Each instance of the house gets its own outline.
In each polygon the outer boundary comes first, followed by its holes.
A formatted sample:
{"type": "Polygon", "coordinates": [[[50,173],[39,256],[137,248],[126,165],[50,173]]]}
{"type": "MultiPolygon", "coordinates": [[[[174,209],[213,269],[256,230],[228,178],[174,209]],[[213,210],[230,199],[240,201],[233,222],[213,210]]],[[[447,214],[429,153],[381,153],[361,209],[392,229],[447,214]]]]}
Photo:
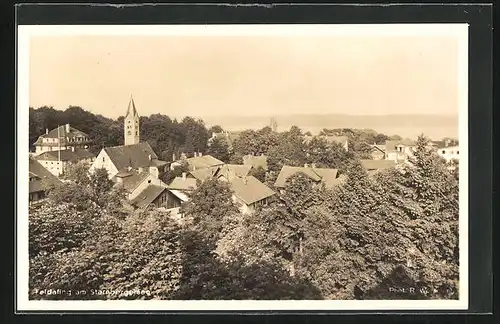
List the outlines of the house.
{"type": "Polygon", "coordinates": [[[222,165],[224,166],[219,167],[217,171],[215,172],[214,176],[218,179],[224,178],[225,180],[229,181],[236,177],[244,177],[248,176],[252,168],[252,166],[246,165],[228,164],[222,165]]]}
{"type": "Polygon", "coordinates": [[[144,189],[151,185],[167,188],[167,185],[154,175],[143,169],[137,171],[130,168],[130,169],[119,171],[112,179],[116,184],[117,186],[121,186],[127,194],[129,200],[136,198],[144,189]]]}
{"type": "Polygon", "coordinates": [[[187,177],[187,173],[183,173],[181,177],[177,177],[172,180],[172,182],[168,185],[169,189],[176,190],[187,193],[189,193],[197,189],[198,184],[198,180],[194,178],[187,177]]]}
{"type": "Polygon", "coordinates": [[[276,193],[253,176],[245,176],[241,177],[235,176],[228,180],[229,185],[233,193],[232,199],[239,207],[240,211],[244,214],[250,214],[256,211],[259,206],[266,206],[275,194],[276,193]]]}
{"type": "Polygon", "coordinates": [[[145,170],[157,178],[166,170],[169,163],[158,159],[158,157],[147,142],[140,142],[139,121],[139,116],[137,112],[133,98],[131,96],[124,120],[124,141],[125,145],[103,148],[91,166],[90,171],[100,168],[105,168],[108,172],[110,178],[112,178],[121,171],[127,171],[134,170],[140,173],[145,170]]]}
{"type": "Polygon", "coordinates": [[[202,155],[201,153],[197,153],[194,157],[188,158],[182,158],[177,161],[172,163],[170,167],[172,171],[176,167],[182,165],[182,163],[187,163],[189,171],[199,170],[200,169],[216,167],[224,165],[225,163],[209,155],[202,155]]]}
{"type": "Polygon", "coordinates": [[[50,190],[62,184],[62,182],[48,170],[41,165],[38,161],[31,157],[29,159],[29,200],[30,204],[34,202],[38,201],[46,197],[50,190]]]}
{"type": "Polygon", "coordinates": [[[48,170],[53,174],[58,177],[62,175],[69,165],[75,164],[79,162],[85,162],[92,163],[95,159],[95,155],[86,149],[72,147],[69,149],[54,151],[46,151],[39,154],[35,156],[36,160],[41,164],[48,170]]]}
{"type": "Polygon", "coordinates": [[[365,160],[361,160],[361,164],[365,170],[370,171],[379,170],[383,170],[391,168],[396,166],[396,162],[393,160],[372,160],[369,159],[365,160]]]}
{"type": "Polygon", "coordinates": [[[447,161],[445,162],[450,162],[453,160],[459,161],[459,147],[458,145],[456,146],[451,146],[441,147],[436,149],[438,155],[445,159],[447,161]]]}
{"type": "Polygon", "coordinates": [[[112,178],[121,171],[129,170],[131,169],[139,172],[145,170],[153,175],[157,178],[164,172],[168,163],[164,161],[159,160],[157,156],[147,142],[140,142],[142,143],[103,148],[94,161],[90,168],[90,171],[100,168],[105,168],[108,172],[110,178],[112,178]]]}
{"type": "Polygon", "coordinates": [[[243,164],[251,166],[256,169],[260,167],[266,171],[268,170],[267,160],[267,156],[263,155],[256,155],[251,154],[243,156],[243,164]]]}
{"type": "Polygon", "coordinates": [[[139,209],[145,209],[148,207],[153,206],[156,208],[166,208],[167,210],[179,208],[187,200],[187,196],[179,192],[170,190],[163,186],[159,186],[150,184],[135,197],[135,198],[131,200],[131,205],[139,209]]]}
{"type": "Polygon", "coordinates": [[[188,172],[186,177],[196,179],[200,181],[204,181],[214,176],[217,171],[219,170],[220,166],[215,166],[213,167],[198,169],[188,172]]]}
{"type": "Polygon", "coordinates": [[[38,137],[37,141],[34,143],[35,149],[35,153],[38,154],[49,151],[64,150],[72,148],[87,148],[92,142],[89,136],[85,133],[75,128],[70,126],[70,124],[65,124],[54,129],[50,131],[46,128],[46,133],[38,137]]]}
{"type": "Polygon", "coordinates": [[[281,189],[285,188],[287,180],[298,173],[302,173],[314,182],[316,186],[323,186],[323,184],[325,188],[333,188],[339,183],[337,179],[338,175],[338,169],[320,168],[316,168],[314,164],[309,165],[307,164],[302,167],[283,166],[278,176],[274,185],[277,188],[281,189]]]}
{"type": "Polygon", "coordinates": [[[386,157],[386,149],[385,145],[381,145],[373,144],[372,146],[371,144],[371,149],[370,153],[373,160],[384,160],[386,157]]]}
{"type": "Polygon", "coordinates": [[[304,141],[307,145],[311,142],[313,138],[317,138],[326,140],[329,143],[337,143],[341,145],[347,152],[348,150],[348,138],[347,136],[343,136],[323,135],[318,135],[314,136],[306,135],[304,137],[304,141]]]}
{"type": "Polygon", "coordinates": [[[243,213],[253,213],[258,206],[266,205],[271,197],[276,193],[271,189],[254,177],[249,175],[250,171],[253,167],[245,165],[236,165],[228,164],[212,168],[198,169],[187,173],[183,173],[181,177],[176,177],[168,186],[169,190],[178,192],[187,196],[198,187],[198,182],[207,180],[214,177],[220,181],[226,181],[233,192],[232,199],[239,207],[243,213]]]}
{"type": "Polygon", "coordinates": [[[408,157],[412,157],[416,146],[415,142],[411,140],[403,139],[405,140],[390,140],[386,141],[385,146],[385,151],[386,155],[385,159],[390,160],[397,162],[403,162],[407,161],[408,157]]]}

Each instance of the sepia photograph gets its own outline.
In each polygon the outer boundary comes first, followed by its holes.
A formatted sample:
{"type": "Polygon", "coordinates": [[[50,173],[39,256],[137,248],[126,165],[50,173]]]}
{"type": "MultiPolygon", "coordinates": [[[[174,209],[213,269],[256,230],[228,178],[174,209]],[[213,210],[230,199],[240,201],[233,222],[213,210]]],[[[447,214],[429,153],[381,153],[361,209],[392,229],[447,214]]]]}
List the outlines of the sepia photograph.
{"type": "Polygon", "coordinates": [[[18,26],[18,198],[17,234],[18,305],[34,309],[205,309],[467,309],[468,287],[467,198],[468,24],[341,24],[333,25],[284,25],[18,26]]]}

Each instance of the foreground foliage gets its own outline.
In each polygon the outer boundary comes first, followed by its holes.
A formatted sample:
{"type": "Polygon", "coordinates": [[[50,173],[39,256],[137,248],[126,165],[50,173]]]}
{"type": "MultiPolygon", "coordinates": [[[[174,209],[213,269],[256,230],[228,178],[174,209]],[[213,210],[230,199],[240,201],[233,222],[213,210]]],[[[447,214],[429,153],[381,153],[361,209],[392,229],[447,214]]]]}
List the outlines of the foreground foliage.
{"type": "MultiPolygon", "coordinates": [[[[67,172],[68,183],[53,191],[44,205],[30,207],[29,253],[30,257],[30,297],[60,299],[441,299],[458,299],[458,175],[439,157],[427,149],[427,140],[422,137],[417,140],[417,150],[406,166],[369,175],[353,156],[335,155],[333,148],[331,157],[318,157],[315,163],[336,163],[345,168],[346,181],[331,189],[316,187],[301,173],[291,177],[272,203],[252,215],[242,215],[232,199],[231,189],[226,183],[211,179],[201,183],[183,208],[183,222],[177,222],[166,212],[153,209],[134,211],[127,203],[120,191],[114,189],[102,169],[89,175],[81,165],[67,172]],[[64,289],[65,294],[40,295],[40,289],[64,289]],[[395,292],[390,289],[414,287],[414,293],[395,292]]],[[[313,142],[309,148],[296,142],[295,150],[283,160],[279,157],[288,143],[276,148],[276,164],[313,158],[314,147],[324,147],[324,142],[313,142]]],[[[284,135],[293,140],[301,130],[293,129],[284,135]]]]}

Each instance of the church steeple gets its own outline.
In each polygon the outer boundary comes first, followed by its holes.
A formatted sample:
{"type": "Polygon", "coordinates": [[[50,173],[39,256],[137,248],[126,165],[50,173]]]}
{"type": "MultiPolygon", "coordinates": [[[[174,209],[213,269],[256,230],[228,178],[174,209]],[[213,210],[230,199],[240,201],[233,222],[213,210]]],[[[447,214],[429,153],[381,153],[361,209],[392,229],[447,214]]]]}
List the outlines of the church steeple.
{"type": "Polygon", "coordinates": [[[131,94],[128,107],[127,112],[125,116],[125,119],[131,112],[133,116],[134,116],[138,115],[132,95],[131,94]]]}
{"type": "Polygon", "coordinates": [[[139,144],[140,140],[139,118],[132,95],[131,95],[128,107],[127,112],[124,119],[124,144],[126,145],[139,144]]]}

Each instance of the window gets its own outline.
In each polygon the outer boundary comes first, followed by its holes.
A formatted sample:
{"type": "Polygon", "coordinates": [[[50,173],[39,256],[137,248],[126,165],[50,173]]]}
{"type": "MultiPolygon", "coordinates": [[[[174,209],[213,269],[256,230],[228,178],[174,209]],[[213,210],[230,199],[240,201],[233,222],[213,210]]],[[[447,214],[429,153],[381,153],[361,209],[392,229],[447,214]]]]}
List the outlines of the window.
{"type": "Polygon", "coordinates": [[[138,131],[136,129],[135,135],[138,136],[138,131]]]}
{"type": "Polygon", "coordinates": [[[456,152],[457,156],[459,153],[458,149],[456,152]]]}
{"type": "Polygon", "coordinates": [[[131,124],[131,121],[129,119],[128,124],[131,124]]]}
{"type": "Polygon", "coordinates": [[[151,182],[151,180],[148,180],[148,184],[152,183],[151,182]]]}
{"type": "Polygon", "coordinates": [[[102,157],[102,161],[105,162],[105,157],[102,157]]]}
{"type": "Polygon", "coordinates": [[[128,130],[127,135],[131,135],[131,131],[129,131],[128,130]]]}
{"type": "Polygon", "coordinates": [[[445,150],[442,150],[442,154],[445,154],[445,150]]]}

